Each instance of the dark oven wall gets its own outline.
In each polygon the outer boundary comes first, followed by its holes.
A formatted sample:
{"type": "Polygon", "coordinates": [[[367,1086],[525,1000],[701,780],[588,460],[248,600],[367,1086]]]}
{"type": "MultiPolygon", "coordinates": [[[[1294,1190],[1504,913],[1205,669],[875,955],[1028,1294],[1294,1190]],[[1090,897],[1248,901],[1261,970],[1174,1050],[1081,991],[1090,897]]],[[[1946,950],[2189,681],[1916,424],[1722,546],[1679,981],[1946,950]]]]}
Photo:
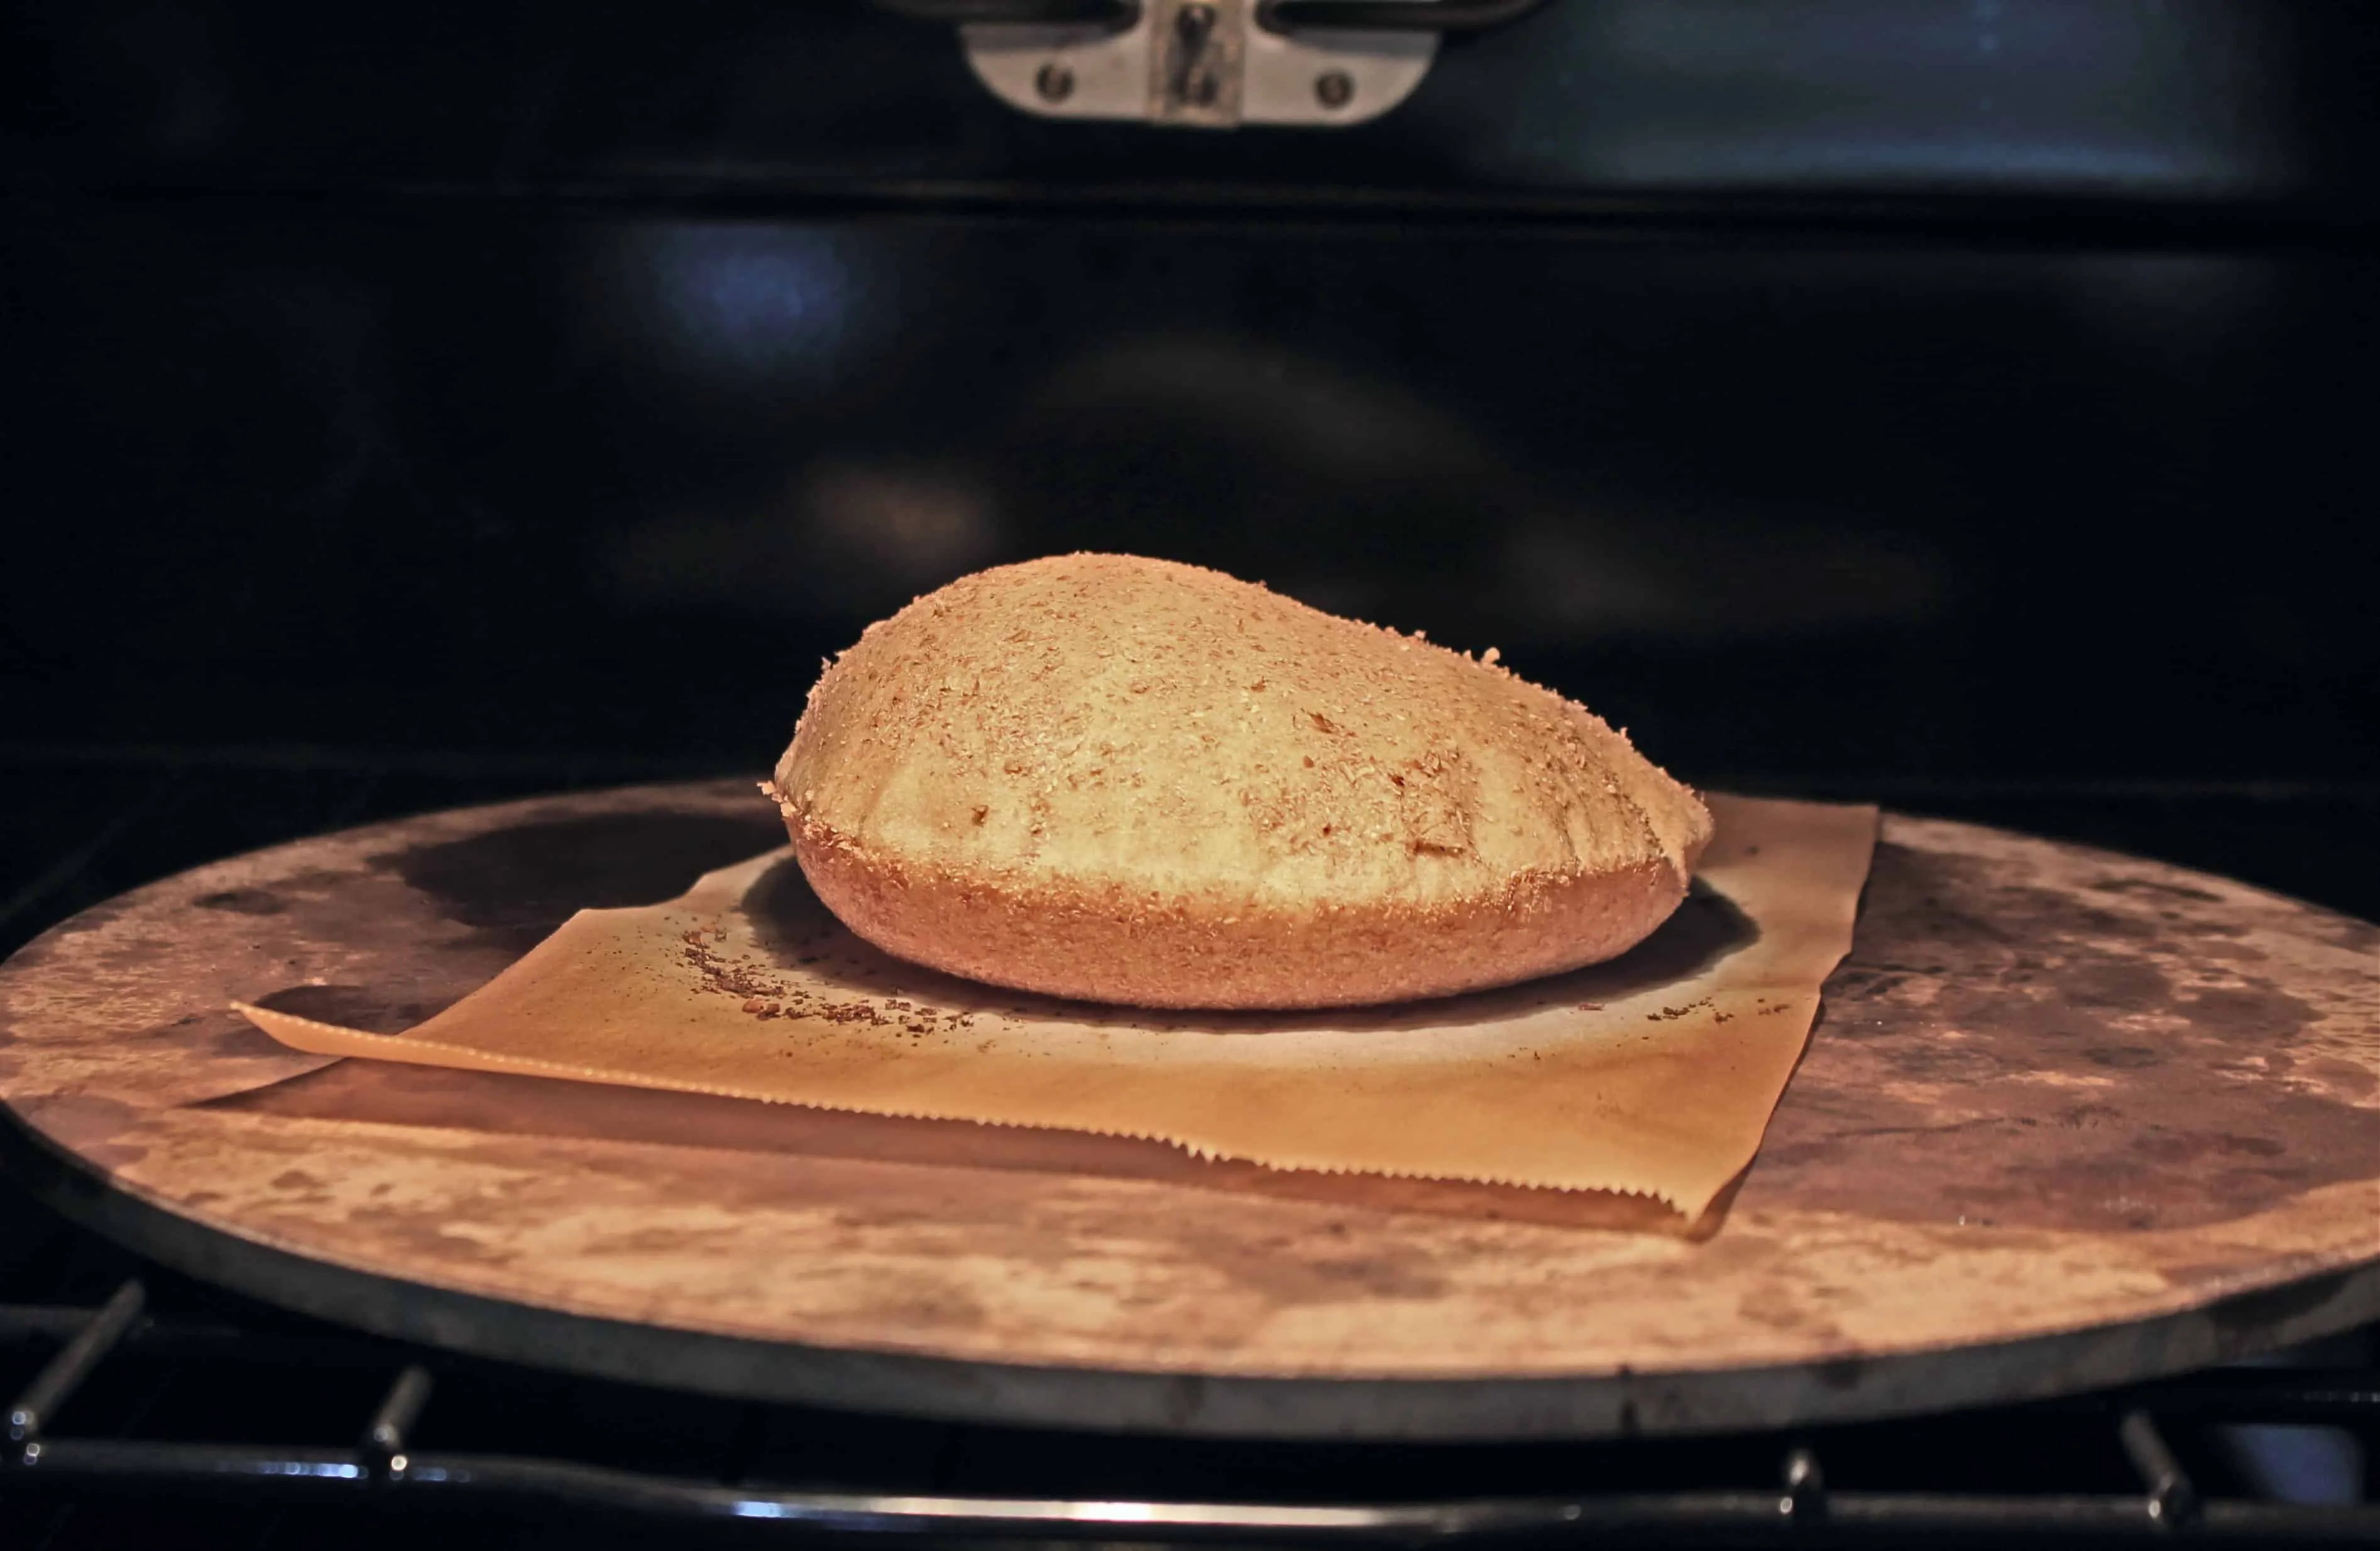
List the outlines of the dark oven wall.
{"type": "Polygon", "coordinates": [[[2380,773],[2380,636],[2364,623],[2379,549],[2365,381],[2380,343],[2374,23],[2347,6],[1981,0],[1938,5],[1559,0],[1504,31],[1451,46],[1414,102],[1365,129],[1211,133],[1035,122],[984,97],[945,30],[847,6],[309,7],[196,0],[14,6],[6,100],[5,348],[19,394],[1,460],[12,523],[0,605],[8,740],[61,745],[195,743],[615,753],[756,769],[782,745],[820,659],[912,595],[975,566],[1070,548],[1129,549],[1223,566],[1318,603],[1481,648],[1582,696],[1690,777],[1834,787],[1897,779],[2368,780],[2380,773]]]}

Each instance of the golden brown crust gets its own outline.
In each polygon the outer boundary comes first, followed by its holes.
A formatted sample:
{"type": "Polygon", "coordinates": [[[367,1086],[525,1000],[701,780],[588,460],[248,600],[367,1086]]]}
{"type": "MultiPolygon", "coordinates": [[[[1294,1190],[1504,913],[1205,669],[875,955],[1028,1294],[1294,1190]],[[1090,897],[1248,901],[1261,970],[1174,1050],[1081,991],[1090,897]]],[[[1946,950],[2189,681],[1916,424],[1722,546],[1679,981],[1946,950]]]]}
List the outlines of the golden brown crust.
{"type": "Polygon", "coordinates": [[[1069,555],[978,573],[925,598],[871,629],[822,676],[772,783],[803,866],[820,897],[853,930],[892,952],[976,979],[1055,994],[1149,1006],[1257,1008],[1360,1004],[1477,988],[1600,961],[1638,942],[1675,908],[1711,826],[1703,804],[1585,709],[1488,662],[1317,611],[1211,571],[1126,556],[1069,555]]]}

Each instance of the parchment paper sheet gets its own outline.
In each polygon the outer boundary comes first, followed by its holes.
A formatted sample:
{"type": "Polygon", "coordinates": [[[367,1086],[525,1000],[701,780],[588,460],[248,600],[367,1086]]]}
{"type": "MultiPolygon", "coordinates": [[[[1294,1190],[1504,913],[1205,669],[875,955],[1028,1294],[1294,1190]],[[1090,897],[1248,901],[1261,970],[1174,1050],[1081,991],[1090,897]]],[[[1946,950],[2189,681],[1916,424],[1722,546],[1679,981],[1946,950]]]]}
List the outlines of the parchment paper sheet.
{"type": "Polygon", "coordinates": [[[1822,982],[1847,951],[1876,831],[1875,808],[1712,796],[1718,830],[1687,903],[1647,942],[1615,963],[1497,991],[1387,1008],[1284,1014],[1165,1014],[1038,998],[955,979],[884,956],[846,932],[816,901],[786,850],[707,875],[680,899],[651,907],[582,912],[484,988],[402,1036],[378,1036],[243,1004],[248,1018],[282,1043],[307,1052],[676,1090],[872,1113],[1134,1136],[1279,1169],[1370,1173],[1650,1195],[1695,1218],[1750,1160],[1810,1033],[1822,982]]]}

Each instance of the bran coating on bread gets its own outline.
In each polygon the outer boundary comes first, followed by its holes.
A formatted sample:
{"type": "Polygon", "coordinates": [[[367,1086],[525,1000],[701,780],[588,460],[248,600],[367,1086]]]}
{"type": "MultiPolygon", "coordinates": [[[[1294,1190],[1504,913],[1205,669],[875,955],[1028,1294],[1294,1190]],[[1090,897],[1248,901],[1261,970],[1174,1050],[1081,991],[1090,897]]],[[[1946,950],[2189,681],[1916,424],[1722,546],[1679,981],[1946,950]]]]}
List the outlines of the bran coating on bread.
{"type": "Polygon", "coordinates": [[[917,600],[827,665],[771,784],[805,873],[822,902],[858,935],[894,954],[977,980],[1055,995],[1151,1007],[1242,1009],[1359,1005],[1477,989],[1602,961],[1635,945],[1675,909],[1712,826],[1704,804],[1587,710],[1487,660],[1321,612],[1214,571],[1130,556],[1075,553],[983,571],[917,600]]]}

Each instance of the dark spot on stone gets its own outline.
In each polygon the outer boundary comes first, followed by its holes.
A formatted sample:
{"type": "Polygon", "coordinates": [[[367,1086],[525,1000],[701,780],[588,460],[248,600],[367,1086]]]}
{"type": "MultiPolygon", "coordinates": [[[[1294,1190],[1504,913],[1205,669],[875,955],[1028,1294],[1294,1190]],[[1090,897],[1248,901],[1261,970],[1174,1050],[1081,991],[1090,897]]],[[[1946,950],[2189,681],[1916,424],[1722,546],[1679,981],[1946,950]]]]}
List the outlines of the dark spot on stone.
{"type": "MultiPolygon", "coordinates": [[[[1929,851],[1887,840],[1876,851],[1851,954],[1824,989],[1825,1013],[1745,1181],[1755,1203],[1919,1222],[1990,1219],[2010,1228],[2123,1232],[2189,1228],[2269,1210],[2329,1183],[2380,1176],[2380,1122],[2354,1103],[2380,1088],[2366,1062],[2315,1055],[2303,1034],[2326,1019],[2335,1029],[2348,1007],[2323,976],[2285,980],[2263,968],[2277,958],[2226,952],[2223,985],[2196,988],[2213,961],[2205,947],[2227,932],[2268,930],[2216,890],[2157,876],[2171,869],[2030,849],[1968,854],[1929,851]]],[[[2281,929],[2320,941],[2325,921],[2311,913],[2281,929]]]]}
{"type": "Polygon", "coordinates": [[[279,915],[288,908],[287,903],[277,895],[263,890],[243,888],[212,893],[199,897],[192,903],[199,908],[258,916],[279,915]]]}
{"type": "Polygon", "coordinates": [[[370,859],[431,900],[446,918],[476,929],[483,942],[525,953],[578,910],[650,905],[675,898],[704,874],[786,843],[785,830],[776,811],[758,804],[750,817],[685,813],[621,813],[529,822],[454,841],[413,846],[370,859]]]}
{"type": "Polygon", "coordinates": [[[2316,1057],[2304,1063],[2304,1076],[2338,1092],[2350,1101],[2362,1101],[2380,1091],[2380,1076],[2359,1063],[2336,1057],[2316,1057]]]}
{"type": "Polygon", "coordinates": [[[418,1211],[379,1205],[357,1206],[346,1215],[351,1227],[435,1266],[443,1261],[496,1265],[516,1257],[520,1252],[512,1246],[469,1234],[452,1232],[443,1221],[418,1211]]]}
{"type": "Polygon", "coordinates": [[[301,1170],[293,1169],[285,1170],[273,1178],[270,1183],[274,1189],[284,1191],[319,1191],[323,1181],[301,1170]]]}
{"type": "Polygon", "coordinates": [[[2321,932],[2333,945],[2358,953],[2380,953],[2380,926],[2346,916],[2329,915],[2323,920],[2321,932]]]}
{"type": "Polygon", "coordinates": [[[2157,965],[2132,961],[2106,962],[2097,961],[2067,964],[2058,977],[2058,998],[2070,1005],[2119,1012],[2157,1009],[2170,1001],[2173,990],[2168,977],[2157,965]]]}
{"type": "Polygon", "coordinates": [[[2174,1009],[2188,1016],[2194,1031],[2220,1038],[2252,1038],[2261,1042],[2277,1042],[2300,1031],[2314,1019],[2314,1012],[2305,1001],[2260,979],[2239,988],[2203,988],[2180,1000],[2174,1009]]]}
{"type": "MultiPolygon", "coordinates": [[[[121,1100],[86,1094],[23,1097],[13,1101],[18,1115],[68,1154],[98,1170],[108,1171],[136,1164],[148,1155],[148,1146],[122,1139],[136,1129],[144,1111],[121,1100]]],[[[38,1190],[45,1184],[84,1200],[94,1199],[112,1188],[100,1177],[44,1150],[37,1159],[27,1159],[39,1173],[30,1181],[38,1190]]]]}
{"type": "Polygon", "coordinates": [[[249,1000],[261,1008],[370,1033],[390,1035],[400,1034],[426,1020],[445,1005],[405,999],[389,991],[358,985],[294,985],[249,1000]]]}
{"type": "Polygon", "coordinates": [[[2177,1131],[2152,1125],[2138,1131],[2133,1153],[2159,1166],[2202,1164],[2212,1159],[2235,1156],[2276,1157],[2285,1155],[2286,1147],[2271,1138],[2242,1136],[2221,1133],[2177,1131]]]}
{"type": "Polygon", "coordinates": [[[2162,879],[2119,878],[2101,881],[2091,886],[2095,891],[2119,895],[2162,897],[2218,904],[2224,903],[2221,896],[2207,891],[2162,879]]]}

